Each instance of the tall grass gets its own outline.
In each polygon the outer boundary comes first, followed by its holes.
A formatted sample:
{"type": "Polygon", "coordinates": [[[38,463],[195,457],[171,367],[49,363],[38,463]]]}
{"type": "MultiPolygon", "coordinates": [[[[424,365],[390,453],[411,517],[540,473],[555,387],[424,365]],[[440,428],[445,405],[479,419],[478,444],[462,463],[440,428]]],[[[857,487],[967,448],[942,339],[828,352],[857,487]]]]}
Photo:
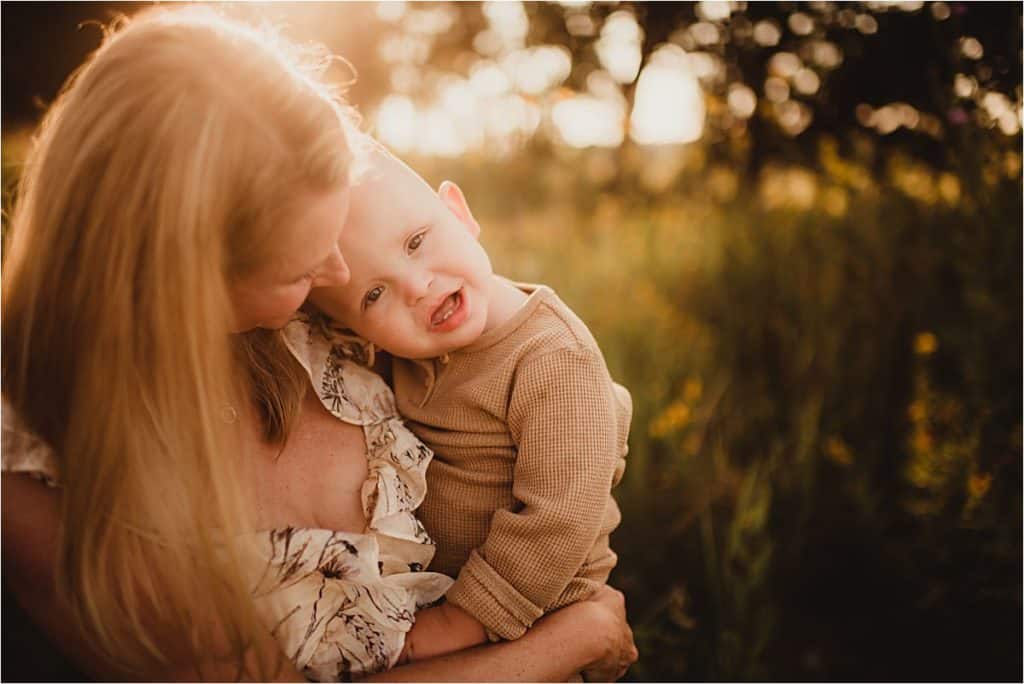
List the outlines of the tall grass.
{"type": "Polygon", "coordinates": [[[449,175],[462,182],[485,230],[483,238],[499,271],[514,278],[549,283],[591,326],[616,377],[633,391],[635,410],[627,475],[617,493],[625,518],[613,541],[621,560],[612,580],[626,591],[642,656],[631,676],[641,680],[797,678],[1017,678],[1021,667],[1021,210],[1020,154],[986,142],[956,172],[939,173],[898,154],[875,173],[837,156],[834,147],[824,144],[818,171],[777,167],[723,199],[705,173],[683,173],[665,192],[653,193],[623,175],[602,185],[585,177],[598,151],[564,159],[523,159],[498,166],[469,160],[421,163],[432,181],[449,175]]]}

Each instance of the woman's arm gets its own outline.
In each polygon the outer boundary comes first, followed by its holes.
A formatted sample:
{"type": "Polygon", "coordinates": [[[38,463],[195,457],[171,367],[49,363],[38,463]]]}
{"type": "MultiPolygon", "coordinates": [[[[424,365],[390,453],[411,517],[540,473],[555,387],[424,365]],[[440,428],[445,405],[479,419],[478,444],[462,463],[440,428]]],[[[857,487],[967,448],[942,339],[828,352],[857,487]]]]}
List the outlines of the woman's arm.
{"type": "Polygon", "coordinates": [[[95,678],[109,678],[115,669],[86,648],[75,632],[71,610],[61,599],[56,589],[55,575],[60,518],[60,492],[25,474],[5,473],[0,478],[2,482],[2,522],[3,576],[11,591],[26,614],[50,639],[54,645],[79,668],[95,678]]]}
{"type": "Polygon", "coordinates": [[[604,586],[592,599],[565,607],[541,619],[519,639],[474,648],[405,665],[368,677],[364,681],[381,682],[418,681],[422,682],[493,681],[544,681],[565,682],[581,671],[587,671],[589,681],[611,681],[622,676],[638,656],[626,618],[622,593],[604,586]]]}
{"type": "MultiPolygon", "coordinates": [[[[80,669],[98,681],[114,679],[137,679],[138,675],[131,675],[89,649],[77,629],[71,608],[61,600],[56,589],[55,575],[57,560],[57,547],[60,525],[60,492],[26,475],[5,472],[2,476],[2,521],[3,575],[19,604],[37,626],[48,636],[52,643],[80,669]]],[[[231,661],[209,661],[200,664],[200,672],[191,664],[168,667],[165,671],[152,673],[152,677],[164,680],[196,681],[200,679],[218,681],[234,681],[238,674],[237,662],[231,661]]],[[[280,666],[274,681],[306,681],[280,651],[270,633],[258,647],[278,651],[280,666]]]]}
{"type": "MultiPolygon", "coordinates": [[[[637,658],[620,592],[604,587],[593,599],[568,606],[540,620],[524,637],[512,642],[487,645],[406,665],[372,677],[366,681],[565,681],[585,668],[592,679],[615,679],[637,658]]],[[[54,580],[60,519],[59,492],[26,475],[2,474],[2,533],[4,577],[26,613],[79,668],[98,679],[124,678],[128,675],[87,648],[76,628],[70,607],[59,599],[54,580]]],[[[159,679],[186,680],[208,679],[233,681],[237,676],[236,663],[203,663],[201,674],[188,665],[162,672],[159,679]]],[[[290,663],[285,662],[275,677],[276,681],[305,681],[290,663]]],[[[277,648],[270,634],[260,648],[277,648]]]]}

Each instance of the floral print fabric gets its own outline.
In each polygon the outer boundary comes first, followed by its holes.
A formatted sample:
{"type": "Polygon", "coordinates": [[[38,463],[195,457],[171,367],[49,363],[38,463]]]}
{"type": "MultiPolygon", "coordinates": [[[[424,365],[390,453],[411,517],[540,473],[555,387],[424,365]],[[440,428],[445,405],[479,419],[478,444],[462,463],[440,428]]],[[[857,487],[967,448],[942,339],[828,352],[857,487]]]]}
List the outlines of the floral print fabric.
{"type": "MultiPolygon", "coordinates": [[[[345,681],[392,667],[398,659],[417,610],[441,599],[453,581],[445,575],[423,571],[434,555],[434,544],[414,514],[426,493],[426,469],[433,454],[400,421],[391,391],[379,376],[355,361],[361,351],[342,336],[330,339],[302,318],[291,323],[283,333],[293,355],[303,365],[322,404],[338,419],[364,428],[369,473],[360,493],[368,527],[360,534],[319,529],[289,528],[255,532],[249,538],[259,553],[250,576],[257,605],[286,655],[307,678],[314,681],[345,681]]],[[[58,462],[46,444],[22,429],[5,400],[3,408],[3,471],[27,472],[53,486],[59,486],[58,462]]]]}

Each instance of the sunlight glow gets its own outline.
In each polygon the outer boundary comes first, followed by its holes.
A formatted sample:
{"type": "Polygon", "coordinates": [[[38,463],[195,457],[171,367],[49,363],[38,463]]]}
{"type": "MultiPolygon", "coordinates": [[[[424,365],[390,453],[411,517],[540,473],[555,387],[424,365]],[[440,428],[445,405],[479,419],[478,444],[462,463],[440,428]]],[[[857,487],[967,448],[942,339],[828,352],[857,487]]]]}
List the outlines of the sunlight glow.
{"type": "Polygon", "coordinates": [[[809,35],[814,29],[814,20],[807,14],[800,12],[795,12],[789,16],[788,23],[790,30],[797,35],[809,35]]]}
{"type": "Polygon", "coordinates": [[[970,36],[961,39],[960,45],[961,53],[967,58],[973,60],[980,60],[984,55],[983,45],[975,38],[970,36]]]}
{"type": "Polygon", "coordinates": [[[482,9],[484,15],[487,19],[491,30],[498,34],[506,45],[510,47],[522,47],[529,29],[529,20],[522,2],[514,1],[498,2],[490,1],[484,3],[482,9]]]}
{"type": "Polygon", "coordinates": [[[721,21],[729,18],[732,10],[730,2],[719,0],[714,1],[708,1],[698,2],[696,8],[696,14],[703,19],[710,21],[721,21]]]}
{"type": "Polygon", "coordinates": [[[631,83],[637,77],[642,61],[641,49],[643,33],[632,12],[620,10],[613,13],[607,18],[601,31],[601,36],[595,45],[600,62],[619,83],[631,83]]]}
{"type": "Polygon", "coordinates": [[[622,144],[624,134],[625,110],[621,103],[588,95],[579,95],[556,103],[552,110],[552,120],[563,141],[573,147],[616,147],[622,144]]]}
{"type": "Polygon", "coordinates": [[[753,37],[756,43],[762,46],[769,47],[777,45],[781,37],[781,32],[776,23],[770,20],[762,20],[755,25],[753,31],[753,37]]]}
{"type": "Polygon", "coordinates": [[[685,52],[677,45],[664,45],[655,50],[640,75],[637,85],[635,103],[630,122],[630,134],[633,140],[640,144],[670,144],[691,142],[700,138],[703,132],[705,115],[705,105],[703,93],[685,52]]]}
{"type": "Polygon", "coordinates": [[[768,68],[769,72],[777,76],[788,78],[794,75],[802,67],[802,62],[798,56],[789,52],[778,52],[771,57],[769,61],[768,68]]]}
{"type": "Polygon", "coordinates": [[[802,68],[793,75],[793,84],[795,89],[800,93],[806,95],[814,94],[820,88],[820,80],[817,74],[813,70],[805,68],[802,68]]]}
{"type": "Polygon", "coordinates": [[[817,40],[807,45],[810,60],[819,66],[825,69],[833,69],[839,66],[843,60],[843,54],[839,47],[834,43],[824,40],[817,40]]]}
{"type": "Polygon", "coordinates": [[[376,115],[376,126],[379,137],[390,147],[402,152],[411,150],[414,142],[414,129],[416,121],[416,111],[411,99],[401,95],[389,95],[381,102],[376,115]]]}
{"type": "Polygon", "coordinates": [[[747,86],[740,84],[732,84],[729,89],[727,99],[727,103],[731,112],[739,118],[744,119],[749,118],[754,113],[757,103],[757,99],[755,93],[747,86]]]}
{"type": "Polygon", "coordinates": [[[563,83],[570,74],[572,66],[571,54],[566,47],[551,45],[544,45],[510,53],[502,62],[506,72],[512,74],[517,90],[532,95],[538,95],[563,83]]]}
{"type": "Polygon", "coordinates": [[[707,22],[699,22],[692,25],[689,30],[697,44],[704,46],[718,44],[720,37],[719,30],[714,24],[707,22]]]}
{"type": "Polygon", "coordinates": [[[392,1],[377,2],[376,13],[381,20],[389,22],[395,22],[401,19],[405,13],[407,8],[407,3],[402,0],[390,0],[392,1]]]}
{"type": "Polygon", "coordinates": [[[492,97],[503,94],[511,89],[512,83],[504,71],[495,62],[485,61],[479,61],[471,68],[469,81],[473,90],[481,97],[492,97]]]}

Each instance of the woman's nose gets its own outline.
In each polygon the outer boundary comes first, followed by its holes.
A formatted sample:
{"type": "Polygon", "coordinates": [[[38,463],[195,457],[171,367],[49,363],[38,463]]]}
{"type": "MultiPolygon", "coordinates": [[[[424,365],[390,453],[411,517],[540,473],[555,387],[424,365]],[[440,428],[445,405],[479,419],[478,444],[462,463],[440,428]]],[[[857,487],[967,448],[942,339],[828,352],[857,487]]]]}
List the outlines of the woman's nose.
{"type": "Polygon", "coordinates": [[[314,280],[312,287],[332,287],[345,285],[350,279],[350,270],[339,249],[335,244],[332,251],[324,265],[314,280]]]}

